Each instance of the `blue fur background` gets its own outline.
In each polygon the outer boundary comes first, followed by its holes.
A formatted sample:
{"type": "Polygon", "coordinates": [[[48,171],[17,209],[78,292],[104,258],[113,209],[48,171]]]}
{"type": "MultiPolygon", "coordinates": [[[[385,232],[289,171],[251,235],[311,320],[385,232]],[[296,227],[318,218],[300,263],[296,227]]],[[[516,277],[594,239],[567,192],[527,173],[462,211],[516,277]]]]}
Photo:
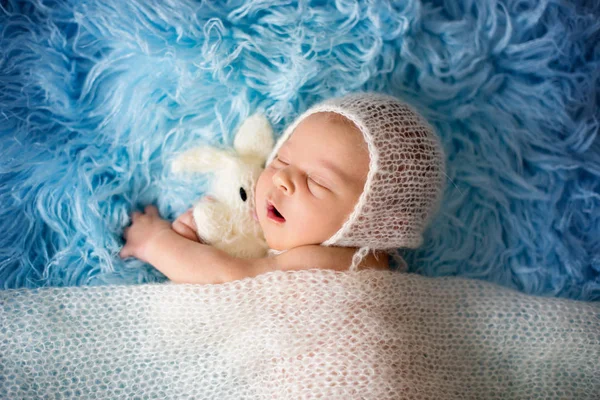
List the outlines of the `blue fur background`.
{"type": "Polygon", "coordinates": [[[449,183],[440,214],[428,232],[424,248],[405,253],[412,271],[431,276],[457,275],[487,280],[530,293],[588,300],[600,300],[600,7],[597,1],[490,0],[382,1],[150,1],[135,0],[1,1],[0,18],[0,284],[1,288],[153,282],[165,277],[138,261],[123,262],[117,256],[130,211],[154,202],[168,219],[184,211],[207,188],[205,176],[174,176],[169,171],[169,163],[176,153],[203,142],[232,145],[232,133],[244,117],[263,109],[279,131],[300,112],[323,98],[358,90],[378,90],[407,99],[435,125],[443,139],[448,158],[449,183]]]}

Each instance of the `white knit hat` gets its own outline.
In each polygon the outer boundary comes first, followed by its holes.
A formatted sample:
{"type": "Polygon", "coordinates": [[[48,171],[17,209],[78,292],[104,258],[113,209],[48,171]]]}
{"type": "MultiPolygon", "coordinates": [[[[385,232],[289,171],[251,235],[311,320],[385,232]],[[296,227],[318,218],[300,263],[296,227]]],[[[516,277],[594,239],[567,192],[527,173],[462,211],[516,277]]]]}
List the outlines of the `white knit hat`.
{"type": "Polygon", "coordinates": [[[445,166],[443,150],[439,138],[424,118],[408,105],[391,96],[374,93],[355,93],[343,97],[327,100],[312,107],[297,118],[286,130],[278,141],[267,161],[268,165],[300,122],[310,115],[321,112],[332,112],[342,115],[355,124],[362,133],[368,147],[370,158],[369,171],[363,191],[353,211],[340,229],[321,245],[326,246],[361,247],[354,258],[352,267],[356,266],[369,250],[390,250],[398,248],[417,248],[423,243],[422,235],[431,217],[439,205],[444,186],[445,166]]]}

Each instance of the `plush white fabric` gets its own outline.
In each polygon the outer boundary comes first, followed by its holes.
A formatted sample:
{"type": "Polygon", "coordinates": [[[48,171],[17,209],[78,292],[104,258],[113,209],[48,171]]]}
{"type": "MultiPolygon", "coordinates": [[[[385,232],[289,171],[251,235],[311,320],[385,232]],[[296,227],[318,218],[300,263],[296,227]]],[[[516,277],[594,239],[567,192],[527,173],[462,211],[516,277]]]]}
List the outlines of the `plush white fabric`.
{"type": "Polygon", "coordinates": [[[531,297],[483,282],[450,278],[434,279],[396,272],[368,270],[344,273],[324,270],[267,273],[256,278],[216,285],[160,285],[54,288],[0,292],[0,398],[74,398],[125,399],[138,398],[285,399],[318,398],[331,399],[596,399],[600,390],[600,305],[552,298],[531,297]]]}
{"type": "Polygon", "coordinates": [[[265,161],[273,147],[274,142],[272,126],[263,114],[255,114],[245,120],[236,133],[233,148],[217,148],[205,145],[190,149],[176,157],[172,163],[172,170],[177,173],[190,172],[212,173],[214,181],[207,196],[200,198],[193,207],[193,215],[197,228],[197,236],[203,241],[235,257],[248,258],[265,257],[268,247],[256,215],[254,197],[256,184],[264,168],[265,161]]]}

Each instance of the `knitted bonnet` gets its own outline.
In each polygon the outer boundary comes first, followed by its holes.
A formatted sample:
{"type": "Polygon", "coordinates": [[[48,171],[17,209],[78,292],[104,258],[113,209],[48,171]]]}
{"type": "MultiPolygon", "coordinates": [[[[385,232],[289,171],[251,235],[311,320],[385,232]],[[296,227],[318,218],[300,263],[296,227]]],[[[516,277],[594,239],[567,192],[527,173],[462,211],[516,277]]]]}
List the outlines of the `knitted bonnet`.
{"type": "Polygon", "coordinates": [[[340,114],[355,124],[362,133],[368,148],[370,159],[368,176],[362,193],[353,211],[340,229],[321,245],[360,248],[353,259],[352,268],[371,250],[390,250],[398,248],[415,248],[420,246],[423,240],[422,235],[431,217],[438,207],[443,192],[445,171],[443,150],[438,137],[424,118],[408,105],[391,96],[375,93],[356,93],[342,97],[330,99],[312,107],[302,114],[285,130],[266,162],[272,161],[281,147],[302,120],[315,113],[330,112],[340,114]]]}

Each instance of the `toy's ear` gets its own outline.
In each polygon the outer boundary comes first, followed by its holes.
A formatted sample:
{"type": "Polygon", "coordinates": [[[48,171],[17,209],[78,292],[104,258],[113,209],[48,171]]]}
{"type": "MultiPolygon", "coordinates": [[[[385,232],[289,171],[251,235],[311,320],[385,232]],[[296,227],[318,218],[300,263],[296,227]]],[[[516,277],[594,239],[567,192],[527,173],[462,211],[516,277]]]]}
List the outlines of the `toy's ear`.
{"type": "Polygon", "coordinates": [[[226,151],[215,148],[214,147],[204,146],[191,149],[181,154],[173,160],[171,167],[173,172],[195,172],[204,173],[214,171],[222,168],[231,162],[231,155],[226,151]]]}
{"type": "Polygon", "coordinates": [[[241,155],[249,155],[258,157],[262,160],[266,160],[274,145],[273,131],[270,123],[264,115],[260,114],[254,114],[243,122],[237,132],[233,145],[235,150],[241,155]]]}

